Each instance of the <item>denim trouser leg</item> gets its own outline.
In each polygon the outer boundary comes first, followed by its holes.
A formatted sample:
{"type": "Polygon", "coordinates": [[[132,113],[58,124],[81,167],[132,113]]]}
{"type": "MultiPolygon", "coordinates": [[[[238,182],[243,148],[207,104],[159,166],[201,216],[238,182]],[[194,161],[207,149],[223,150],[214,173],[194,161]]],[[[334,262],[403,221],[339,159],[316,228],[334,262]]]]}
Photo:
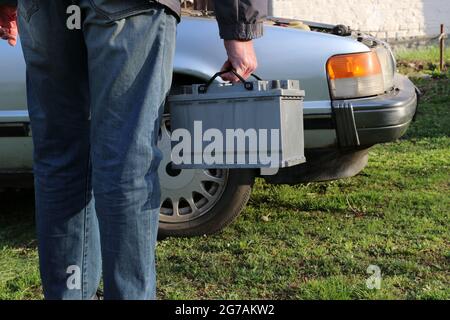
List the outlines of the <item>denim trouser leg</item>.
{"type": "MultiPolygon", "coordinates": [[[[159,207],[159,185],[156,171],[161,156],[155,145],[161,107],[170,86],[175,38],[176,19],[158,5],[134,14],[132,9],[126,17],[111,21],[87,0],[78,1],[83,10],[83,30],[70,30],[66,29],[67,7],[72,4],[72,0],[19,0],[19,29],[27,67],[27,90],[34,145],[34,162],[37,228],[41,274],[45,297],[49,299],[88,299],[93,296],[98,286],[103,263],[105,298],[116,299],[155,299],[155,266],[154,255],[159,207]]],[[[125,2],[99,0],[94,2],[123,6],[125,2]]]]}
{"type": "Polygon", "coordinates": [[[98,225],[92,198],[89,158],[90,144],[89,137],[90,127],[88,74],[86,68],[80,67],[87,64],[87,56],[82,33],[78,31],[69,32],[65,27],[65,1],[51,1],[51,5],[43,6],[44,1],[40,1],[41,8],[29,17],[30,1],[19,1],[19,28],[22,45],[27,64],[27,85],[28,103],[34,143],[34,167],[36,202],[36,216],[41,275],[45,297],[49,299],[87,299],[95,294],[99,282],[101,264],[98,225]]]}
{"type": "Polygon", "coordinates": [[[83,28],[88,51],[89,76],[92,94],[92,128],[91,132],[93,175],[93,186],[100,229],[105,291],[105,298],[122,299],[152,299],[156,298],[155,248],[159,214],[160,192],[157,170],[163,154],[156,147],[158,137],[161,114],[166,96],[170,88],[172,79],[172,68],[176,31],[176,17],[166,13],[159,5],[154,9],[124,20],[119,20],[112,23],[94,11],[88,11],[83,28]]]}

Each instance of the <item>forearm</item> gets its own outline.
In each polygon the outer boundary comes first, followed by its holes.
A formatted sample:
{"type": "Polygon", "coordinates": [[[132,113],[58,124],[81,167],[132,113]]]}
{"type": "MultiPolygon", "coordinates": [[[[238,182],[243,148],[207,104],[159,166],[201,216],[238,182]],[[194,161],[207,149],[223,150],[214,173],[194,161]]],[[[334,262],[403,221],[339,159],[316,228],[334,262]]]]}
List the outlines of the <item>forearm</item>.
{"type": "Polygon", "coordinates": [[[249,40],[261,37],[263,34],[263,19],[267,16],[268,0],[215,0],[215,10],[219,26],[221,39],[230,40],[249,40]]]}

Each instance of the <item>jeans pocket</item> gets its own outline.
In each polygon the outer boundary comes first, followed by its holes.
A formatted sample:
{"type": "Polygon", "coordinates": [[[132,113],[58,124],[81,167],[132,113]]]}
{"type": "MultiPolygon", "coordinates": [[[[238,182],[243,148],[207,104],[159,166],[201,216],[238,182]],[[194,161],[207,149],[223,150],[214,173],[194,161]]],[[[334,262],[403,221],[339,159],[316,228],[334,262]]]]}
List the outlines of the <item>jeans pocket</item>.
{"type": "Polygon", "coordinates": [[[126,0],[128,1],[120,0],[89,0],[92,7],[98,14],[108,19],[113,21],[122,19],[127,18],[131,16],[143,13],[159,8],[159,4],[151,0],[126,0]]]}
{"type": "Polygon", "coordinates": [[[27,22],[29,22],[31,18],[39,9],[39,5],[38,0],[20,0],[22,1],[18,1],[18,14],[22,16],[27,22]]]}

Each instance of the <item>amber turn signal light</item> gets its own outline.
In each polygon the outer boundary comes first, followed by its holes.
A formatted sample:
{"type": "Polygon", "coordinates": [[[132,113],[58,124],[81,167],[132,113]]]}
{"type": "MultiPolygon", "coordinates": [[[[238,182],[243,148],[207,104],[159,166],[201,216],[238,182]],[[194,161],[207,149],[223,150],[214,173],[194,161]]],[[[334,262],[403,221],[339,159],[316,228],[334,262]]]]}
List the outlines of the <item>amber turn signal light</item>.
{"type": "Polygon", "coordinates": [[[368,52],[366,53],[360,53],[354,54],[340,55],[334,56],[330,58],[327,64],[327,69],[330,80],[363,77],[378,75],[382,73],[381,65],[378,57],[375,52],[368,52]]]}

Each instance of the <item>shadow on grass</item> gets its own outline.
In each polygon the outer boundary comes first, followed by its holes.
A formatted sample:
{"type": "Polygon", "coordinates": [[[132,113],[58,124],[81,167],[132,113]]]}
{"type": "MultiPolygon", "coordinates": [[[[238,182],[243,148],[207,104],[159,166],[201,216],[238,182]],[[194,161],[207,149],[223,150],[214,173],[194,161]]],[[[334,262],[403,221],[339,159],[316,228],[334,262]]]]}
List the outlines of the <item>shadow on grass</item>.
{"type": "Polygon", "coordinates": [[[10,190],[0,192],[0,248],[7,247],[19,248],[30,247],[36,247],[34,209],[34,193],[32,189],[23,189],[18,191],[10,190]]]}

